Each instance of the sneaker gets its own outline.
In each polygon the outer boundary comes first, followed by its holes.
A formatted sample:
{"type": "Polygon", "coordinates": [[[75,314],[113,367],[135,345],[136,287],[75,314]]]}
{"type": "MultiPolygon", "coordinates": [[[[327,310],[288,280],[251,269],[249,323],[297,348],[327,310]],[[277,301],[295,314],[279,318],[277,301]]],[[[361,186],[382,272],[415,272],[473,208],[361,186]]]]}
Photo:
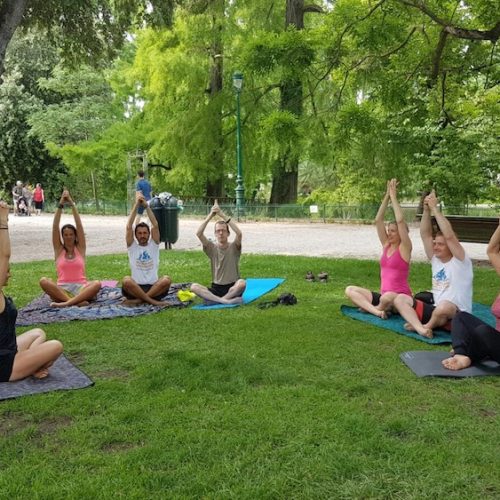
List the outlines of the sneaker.
{"type": "Polygon", "coordinates": [[[305,278],[306,280],[311,282],[315,281],[315,279],[314,274],[310,271],[309,270],[306,274],[305,278]]]}

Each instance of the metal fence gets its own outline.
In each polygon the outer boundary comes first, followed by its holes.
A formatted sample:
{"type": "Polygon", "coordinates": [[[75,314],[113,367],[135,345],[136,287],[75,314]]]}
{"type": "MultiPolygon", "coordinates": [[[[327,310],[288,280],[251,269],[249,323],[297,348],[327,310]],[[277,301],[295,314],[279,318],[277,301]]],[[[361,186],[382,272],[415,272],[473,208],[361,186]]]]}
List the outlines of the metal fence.
{"type": "MultiPolygon", "coordinates": [[[[295,220],[326,223],[347,221],[356,222],[373,222],[380,205],[333,205],[329,204],[309,205],[296,204],[284,205],[247,203],[240,213],[232,200],[225,203],[220,201],[221,208],[227,213],[242,220],[259,220],[286,221],[295,220]]],[[[77,202],[78,211],[83,214],[122,215],[128,215],[126,201],[121,201],[100,200],[98,204],[93,201],[77,202]]],[[[484,217],[499,217],[499,207],[479,206],[472,207],[443,207],[443,212],[447,215],[462,215],[484,217]]],[[[179,213],[180,217],[204,217],[211,211],[212,203],[201,201],[178,202],[182,209],[179,213]]],[[[418,205],[407,204],[402,206],[403,213],[406,221],[410,222],[417,221],[418,205]]],[[[43,209],[48,212],[53,212],[57,205],[49,203],[43,209]]],[[[392,211],[388,210],[386,218],[390,219],[392,211]]]]}

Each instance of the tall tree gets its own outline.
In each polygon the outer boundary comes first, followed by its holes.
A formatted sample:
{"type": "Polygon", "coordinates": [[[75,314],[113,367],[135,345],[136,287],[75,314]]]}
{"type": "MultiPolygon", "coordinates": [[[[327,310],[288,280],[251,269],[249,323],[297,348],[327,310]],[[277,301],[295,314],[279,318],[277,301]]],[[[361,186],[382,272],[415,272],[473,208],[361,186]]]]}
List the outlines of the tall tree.
{"type": "Polygon", "coordinates": [[[116,50],[122,46],[125,32],[135,25],[140,25],[145,22],[150,25],[160,25],[167,26],[171,24],[174,4],[174,0],[123,0],[117,1],[101,0],[0,0],[0,77],[4,70],[4,61],[7,48],[15,32],[19,27],[24,28],[36,27],[40,30],[46,30],[49,40],[61,49],[61,57],[67,61],[94,64],[104,56],[108,59],[116,54],[116,50]]]}

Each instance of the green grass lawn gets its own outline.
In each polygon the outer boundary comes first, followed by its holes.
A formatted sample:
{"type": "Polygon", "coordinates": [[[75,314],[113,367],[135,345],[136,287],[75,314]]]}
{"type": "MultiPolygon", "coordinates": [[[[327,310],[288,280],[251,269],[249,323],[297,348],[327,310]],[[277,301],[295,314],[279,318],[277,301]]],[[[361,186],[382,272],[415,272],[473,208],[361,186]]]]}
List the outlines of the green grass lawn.
{"type": "MultiPolygon", "coordinates": [[[[62,323],[46,326],[49,337],[64,341],[66,355],[96,382],[90,389],[49,393],[0,402],[0,498],[16,498],[330,498],[500,498],[500,378],[442,379],[419,379],[398,360],[401,351],[448,349],[444,346],[432,346],[343,317],[338,309],[345,301],[343,291],[347,284],[363,284],[372,289],[378,289],[378,266],[377,262],[317,258],[243,255],[241,267],[245,277],[285,277],[287,282],[261,300],[271,300],[282,292],[294,292],[299,304],[259,310],[255,303],[239,308],[214,311],[172,310],[131,319],[62,323]],[[329,272],[328,284],[305,282],[306,270],[329,272]]],[[[209,281],[209,264],[202,252],[161,252],[162,272],[170,274],[175,282],[209,281]]],[[[54,273],[52,261],[12,265],[12,279],[7,291],[20,307],[38,295],[38,277],[54,273]]],[[[89,278],[116,279],[128,273],[127,256],[121,255],[88,258],[89,278]]],[[[492,269],[476,267],[474,299],[491,304],[500,286],[492,269]]],[[[414,263],[410,280],[415,291],[427,289],[430,281],[430,266],[414,263]]]]}

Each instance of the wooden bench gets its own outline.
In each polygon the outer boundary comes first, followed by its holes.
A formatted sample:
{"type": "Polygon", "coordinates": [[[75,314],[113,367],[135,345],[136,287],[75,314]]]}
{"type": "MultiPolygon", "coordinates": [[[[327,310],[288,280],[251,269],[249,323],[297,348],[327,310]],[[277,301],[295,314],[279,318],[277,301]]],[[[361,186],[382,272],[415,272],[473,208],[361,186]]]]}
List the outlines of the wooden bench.
{"type": "MultiPolygon", "coordinates": [[[[499,219],[496,217],[482,217],[470,216],[446,215],[446,217],[450,222],[459,240],[463,242],[484,243],[488,243],[492,235],[499,225],[499,219]]],[[[433,226],[437,231],[437,225],[433,217],[433,226]]]]}

